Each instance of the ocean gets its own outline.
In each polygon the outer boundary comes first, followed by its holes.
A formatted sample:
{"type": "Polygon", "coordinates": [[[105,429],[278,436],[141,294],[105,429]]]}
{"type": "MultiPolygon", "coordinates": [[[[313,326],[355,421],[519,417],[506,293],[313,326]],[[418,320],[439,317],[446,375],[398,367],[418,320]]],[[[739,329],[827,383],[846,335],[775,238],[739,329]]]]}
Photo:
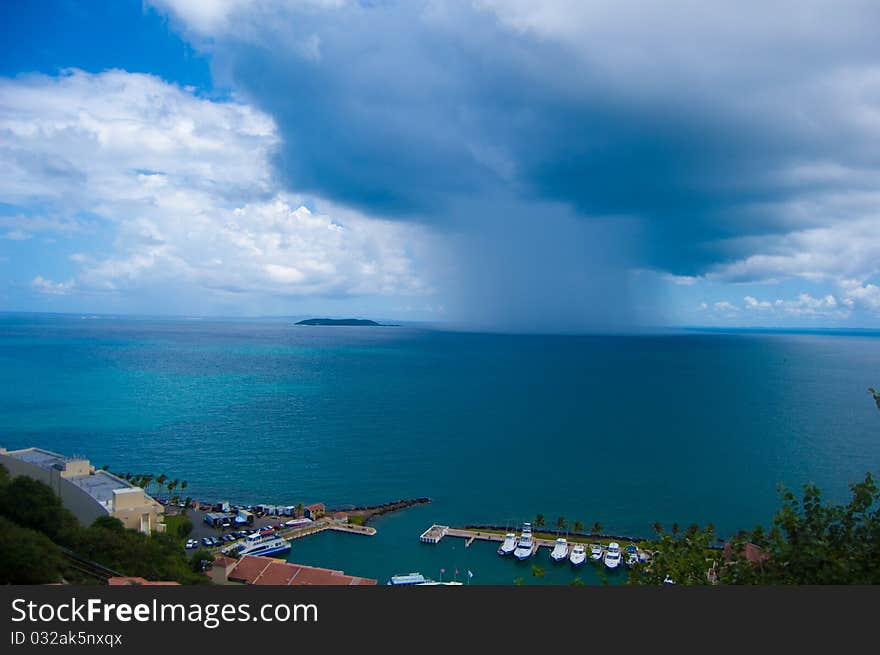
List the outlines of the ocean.
{"type": "Polygon", "coordinates": [[[294,542],[291,561],[340,569],[386,582],[390,575],[418,571],[432,578],[470,580],[472,584],[567,583],[577,574],[588,583],[599,582],[594,571],[553,564],[544,549],[526,565],[498,558],[494,546],[448,538],[438,546],[420,545],[418,535],[433,523],[518,525],[542,512],[553,526],[558,516],[590,526],[598,520],[607,534],[649,535],[651,523],[713,523],[721,535],[770,521],[778,504],[777,483],[796,487],[813,480],[835,501],[847,498],[847,484],[880,469],[880,415],[866,389],[880,384],[880,334],[868,333],[675,331],[631,336],[548,336],[458,333],[403,327],[305,327],[288,320],[203,320],[0,314],[0,444],[10,449],[31,446],[82,455],[114,472],[160,472],[189,482],[187,493],[198,499],[287,504],[322,502],[334,508],[428,495],[434,502],[377,519],[375,537],[327,533],[294,542]],[[536,562],[546,571],[542,578],[531,575],[536,562]]]}

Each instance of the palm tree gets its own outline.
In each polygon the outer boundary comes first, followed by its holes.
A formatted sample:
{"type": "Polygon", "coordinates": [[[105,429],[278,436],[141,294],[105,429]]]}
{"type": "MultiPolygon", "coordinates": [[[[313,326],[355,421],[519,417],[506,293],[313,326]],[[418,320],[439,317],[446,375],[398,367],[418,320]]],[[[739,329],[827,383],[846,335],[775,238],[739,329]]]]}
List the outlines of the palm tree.
{"type": "Polygon", "coordinates": [[[565,518],[561,516],[557,519],[556,523],[556,527],[558,532],[562,532],[566,527],[567,524],[565,518]]]}
{"type": "Polygon", "coordinates": [[[576,520],[573,524],[573,529],[574,533],[579,533],[577,534],[583,533],[584,529],[584,525],[582,521],[578,520],[576,520]]]}
{"type": "Polygon", "coordinates": [[[673,536],[675,536],[679,533],[680,529],[679,523],[675,522],[672,526],[671,531],[673,536]]]}
{"type": "Polygon", "coordinates": [[[180,487],[181,491],[185,490],[187,488],[188,484],[189,483],[185,480],[184,480],[180,482],[180,487]]]}
{"type": "Polygon", "coordinates": [[[545,524],[545,518],[543,514],[539,513],[540,514],[537,514],[534,521],[535,525],[536,528],[540,528],[544,526],[545,524]]]}
{"type": "Polygon", "coordinates": [[[165,483],[168,478],[167,477],[164,473],[161,473],[156,479],[157,484],[161,487],[164,486],[165,483]]]}
{"type": "Polygon", "coordinates": [[[178,486],[179,482],[177,479],[175,479],[168,482],[167,487],[169,492],[169,496],[170,498],[173,493],[174,489],[178,486]]]}
{"type": "Polygon", "coordinates": [[[603,527],[601,523],[597,521],[593,525],[591,529],[593,535],[597,536],[601,534],[603,527]]]}
{"type": "Polygon", "coordinates": [[[298,517],[302,517],[304,512],[304,507],[302,502],[300,502],[296,505],[295,510],[295,515],[298,517]]]}
{"type": "Polygon", "coordinates": [[[658,535],[660,535],[663,531],[663,525],[659,521],[655,521],[652,525],[652,528],[654,532],[658,535]]]}

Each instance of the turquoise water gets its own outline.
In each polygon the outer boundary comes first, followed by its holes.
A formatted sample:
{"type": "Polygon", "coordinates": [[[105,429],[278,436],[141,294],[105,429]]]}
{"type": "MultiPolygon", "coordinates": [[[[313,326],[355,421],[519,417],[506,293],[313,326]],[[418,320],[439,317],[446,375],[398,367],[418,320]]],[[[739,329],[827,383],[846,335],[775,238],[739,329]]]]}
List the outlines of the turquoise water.
{"type": "MultiPolygon", "coordinates": [[[[452,333],[405,328],[342,328],[294,327],[291,321],[210,321],[91,319],[66,316],[0,315],[0,444],[12,448],[34,445],[84,456],[113,470],[162,472],[189,480],[192,496],[238,502],[364,504],[429,495],[435,502],[377,520],[378,536],[324,534],[296,542],[290,559],[379,578],[417,570],[434,577],[473,570],[472,583],[567,582],[573,575],[567,566],[554,566],[543,549],[536,558],[547,574],[533,579],[530,567],[496,557],[493,546],[450,539],[436,547],[418,544],[418,535],[432,523],[519,523],[541,512],[554,524],[557,516],[602,524],[607,532],[642,535],[653,522],[714,523],[722,534],[771,519],[778,481],[794,487],[812,479],[836,499],[845,497],[848,482],[880,468],[880,417],[865,388],[880,385],[880,338],[872,334],[813,334],[686,332],[641,336],[518,336],[452,333]]],[[[588,583],[597,581],[588,566],[579,572],[588,583]]]]}

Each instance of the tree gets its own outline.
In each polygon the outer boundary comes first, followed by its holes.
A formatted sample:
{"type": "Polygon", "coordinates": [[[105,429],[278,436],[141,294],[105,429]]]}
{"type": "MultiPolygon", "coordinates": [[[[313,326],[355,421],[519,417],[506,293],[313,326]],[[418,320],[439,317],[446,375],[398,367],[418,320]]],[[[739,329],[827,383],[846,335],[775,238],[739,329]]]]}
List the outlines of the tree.
{"type": "Polygon", "coordinates": [[[573,524],[573,529],[574,533],[581,534],[583,533],[584,529],[584,525],[582,521],[578,520],[576,520],[573,524]]]}
{"type": "Polygon", "coordinates": [[[655,521],[652,525],[652,529],[655,534],[659,536],[663,533],[663,525],[659,521],[655,521]]]}
{"type": "Polygon", "coordinates": [[[657,538],[643,547],[651,553],[651,563],[645,568],[638,566],[629,570],[629,582],[638,584],[661,585],[668,579],[674,580],[676,584],[693,585],[705,585],[711,583],[707,573],[718,558],[719,552],[711,548],[714,540],[714,530],[709,527],[702,529],[694,523],[683,534],[678,531],[668,533],[660,529],[657,533],[657,538]]]}
{"type": "Polygon", "coordinates": [[[601,523],[597,521],[593,525],[591,529],[593,534],[597,536],[601,534],[603,527],[601,523]]]}
{"type": "Polygon", "coordinates": [[[204,571],[207,565],[213,563],[214,557],[210,550],[198,549],[192,556],[190,560],[190,567],[193,572],[198,573],[204,571]]]}
{"type": "Polygon", "coordinates": [[[539,513],[535,516],[534,524],[536,528],[540,528],[545,526],[545,518],[543,514],[539,513]]]}
{"type": "Polygon", "coordinates": [[[560,516],[557,520],[556,523],[556,528],[558,532],[562,532],[566,529],[567,523],[564,517],[560,516]]]}
{"type": "Polygon", "coordinates": [[[304,511],[304,507],[302,502],[298,502],[295,508],[295,513],[297,517],[299,517],[303,516],[304,511]]]}
{"type": "Polygon", "coordinates": [[[168,478],[164,473],[161,473],[156,479],[157,484],[159,485],[160,489],[164,486],[168,478]]]}
{"type": "Polygon", "coordinates": [[[70,542],[71,536],[79,527],[77,520],[48,486],[32,478],[25,476],[18,476],[0,488],[0,514],[22,527],[32,529],[45,535],[57,543],[66,545],[70,542]]]}
{"type": "Polygon", "coordinates": [[[823,500],[821,492],[813,483],[804,485],[802,499],[797,499],[790,490],[780,487],[782,505],[774,516],[772,529],[766,531],[759,526],[750,533],[741,533],[731,541],[732,562],[721,569],[719,580],[724,583],[793,584],[880,584],[880,492],[872,475],[867,473],[863,482],[850,484],[851,498],[844,504],[834,504],[823,500]],[[759,547],[764,555],[756,561],[743,556],[746,541],[759,547]]]}
{"type": "Polygon", "coordinates": [[[61,582],[64,560],[57,546],[46,536],[34,530],[22,527],[3,517],[0,517],[0,578],[0,584],[42,584],[61,582]]]}

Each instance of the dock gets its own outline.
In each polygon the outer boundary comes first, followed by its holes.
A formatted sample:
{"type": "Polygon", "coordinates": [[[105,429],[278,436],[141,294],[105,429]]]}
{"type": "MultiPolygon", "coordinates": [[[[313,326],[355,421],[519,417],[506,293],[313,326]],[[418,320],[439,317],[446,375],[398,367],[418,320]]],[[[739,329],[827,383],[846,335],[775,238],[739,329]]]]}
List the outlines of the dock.
{"type": "MultiPolygon", "coordinates": [[[[445,536],[464,539],[466,549],[475,541],[482,541],[503,543],[505,535],[500,533],[468,529],[455,528],[435,524],[422,533],[419,540],[423,543],[438,544],[445,536]]],[[[546,539],[533,537],[533,546],[532,555],[536,554],[542,546],[551,550],[556,546],[555,539],[546,539]]],[[[583,543],[588,549],[587,556],[589,562],[589,545],[600,538],[588,540],[568,540],[568,554],[576,543],[583,543]]],[[[621,539],[619,543],[623,549],[629,540],[621,539]]],[[[640,556],[647,551],[639,550],[640,556]]],[[[609,538],[605,537],[601,540],[607,542],[609,538]]],[[[603,555],[605,550],[605,546],[603,542],[603,555]]]]}
{"type": "Polygon", "coordinates": [[[447,526],[434,524],[420,535],[420,542],[424,543],[435,544],[439,543],[449,532],[450,528],[447,526]]]}

